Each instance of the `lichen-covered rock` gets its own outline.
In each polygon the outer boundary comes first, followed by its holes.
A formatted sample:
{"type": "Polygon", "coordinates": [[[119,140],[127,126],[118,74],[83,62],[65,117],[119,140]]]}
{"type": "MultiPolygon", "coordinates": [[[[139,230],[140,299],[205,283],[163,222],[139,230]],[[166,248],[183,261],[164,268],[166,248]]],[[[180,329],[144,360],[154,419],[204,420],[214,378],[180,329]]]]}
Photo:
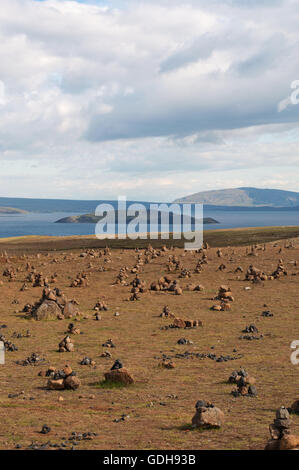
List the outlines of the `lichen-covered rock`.
{"type": "Polygon", "coordinates": [[[105,380],[105,381],[109,382],[120,383],[125,385],[129,385],[134,383],[134,380],[132,376],[127,370],[126,368],[122,368],[120,369],[110,370],[110,371],[104,374],[105,380]]]}
{"type": "Polygon", "coordinates": [[[58,305],[55,301],[51,300],[44,300],[34,313],[34,318],[39,321],[42,320],[54,320],[58,318],[58,316],[62,314],[61,308],[58,305]]]}
{"type": "Polygon", "coordinates": [[[79,309],[77,305],[78,304],[73,301],[67,301],[64,307],[63,312],[65,318],[70,318],[81,315],[79,309]]]}
{"type": "Polygon", "coordinates": [[[196,408],[196,412],[192,419],[192,424],[194,427],[213,428],[219,428],[223,425],[224,421],[224,413],[218,408],[211,405],[207,404],[207,406],[199,406],[196,408]]]}

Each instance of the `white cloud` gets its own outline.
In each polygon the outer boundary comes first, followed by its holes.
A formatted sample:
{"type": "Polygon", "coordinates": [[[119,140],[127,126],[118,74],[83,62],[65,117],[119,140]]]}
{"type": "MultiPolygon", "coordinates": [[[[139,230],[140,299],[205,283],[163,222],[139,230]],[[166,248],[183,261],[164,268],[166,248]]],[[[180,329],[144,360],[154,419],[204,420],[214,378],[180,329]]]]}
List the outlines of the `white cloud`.
{"type": "Polygon", "coordinates": [[[122,2],[83,2],[52,0],[40,2],[32,0],[2,0],[0,14],[0,125],[1,193],[10,195],[95,198],[114,197],[121,191],[137,199],[170,199],[197,190],[240,185],[274,184],[298,191],[298,140],[299,106],[290,106],[290,85],[298,76],[297,62],[299,13],[296,3],[291,0],[277,1],[215,1],[143,0],[122,2]],[[4,181],[13,174],[14,182],[8,186],[4,181]]]}

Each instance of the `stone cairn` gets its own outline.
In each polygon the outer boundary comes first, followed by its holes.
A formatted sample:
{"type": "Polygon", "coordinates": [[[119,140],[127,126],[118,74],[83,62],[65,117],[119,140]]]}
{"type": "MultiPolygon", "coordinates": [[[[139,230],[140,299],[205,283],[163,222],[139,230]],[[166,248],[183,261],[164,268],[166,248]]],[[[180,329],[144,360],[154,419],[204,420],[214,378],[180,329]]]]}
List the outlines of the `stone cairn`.
{"type": "Polygon", "coordinates": [[[49,287],[49,283],[48,278],[43,276],[43,273],[36,273],[34,270],[27,275],[25,282],[29,282],[32,283],[33,287],[49,287]]]}
{"type": "Polygon", "coordinates": [[[251,324],[247,326],[242,331],[242,333],[248,333],[240,336],[239,339],[244,340],[258,340],[263,339],[264,335],[263,334],[259,334],[258,336],[259,331],[257,327],[253,324],[251,324]]]}
{"type": "Polygon", "coordinates": [[[100,314],[98,313],[100,312],[95,312],[94,315],[95,318],[93,318],[97,321],[100,321],[102,318],[100,314]]]}
{"type": "Polygon", "coordinates": [[[221,302],[220,305],[212,305],[211,310],[221,311],[230,310],[231,306],[229,302],[233,302],[234,300],[230,287],[223,285],[219,287],[218,293],[214,300],[218,300],[221,302]]]}
{"type": "Polygon", "coordinates": [[[223,285],[219,287],[219,288],[217,296],[216,295],[215,300],[219,300],[224,302],[229,301],[233,302],[234,300],[234,299],[232,295],[231,288],[227,286],[223,285]]]}
{"type": "Polygon", "coordinates": [[[169,307],[165,305],[163,308],[162,313],[160,315],[161,318],[175,318],[175,315],[171,313],[169,307]]]}
{"type": "Polygon", "coordinates": [[[203,400],[198,400],[195,406],[196,412],[192,419],[192,426],[198,428],[219,428],[223,425],[224,421],[224,413],[220,409],[216,407],[212,404],[203,400]]]}
{"type": "Polygon", "coordinates": [[[45,362],[45,359],[41,357],[38,353],[33,352],[31,355],[24,360],[20,360],[16,362],[16,363],[20,365],[25,366],[31,365],[34,366],[41,364],[43,362],[45,362]]]}
{"type": "Polygon", "coordinates": [[[299,436],[291,434],[291,427],[292,421],[291,421],[288,409],[284,407],[282,407],[276,410],[276,415],[274,421],[269,425],[270,438],[264,450],[299,450],[299,436]]]}
{"type": "Polygon", "coordinates": [[[255,267],[252,265],[250,265],[247,271],[245,276],[245,280],[254,282],[255,283],[256,283],[267,280],[271,280],[271,277],[268,276],[263,272],[259,269],[255,267]]]}
{"type": "Polygon", "coordinates": [[[86,273],[82,272],[83,273],[78,273],[76,277],[72,282],[70,286],[71,287],[87,287],[88,285],[88,278],[86,273]]]}
{"type": "Polygon", "coordinates": [[[253,256],[257,257],[258,256],[257,249],[257,245],[253,246],[251,246],[249,253],[247,247],[246,250],[246,255],[249,256],[253,256]]]}
{"type": "Polygon", "coordinates": [[[102,347],[110,348],[114,348],[116,347],[111,338],[109,339],[104,343],[103,342],[102,347]]]}
{"type": "Polygon", "coordinates": [[[277,268],[275,270],[272,274],[273,278],[276,279],[277,279],[283,276],[287,276],[288,274],[287,270],[284,266],[283,264],[283,260],[281,258],[278,263],[277,268]]]}
{"type": "Polygon", "coordinates": [[[226,270],[227,267],[226,266],[224,263],[222,263],[218,266],[217,271],[218,271],[222,272],[226,270]]]}
{"type": "Polygon", "coordinates": [[[161,277],[156,283],[156,281],[152,282],[150,286],[150,290],[155,291],[167,291],[172,282],[172,280],[166,276],[163,276],[165,277],[161,277]]]}
{"type": "Polygon", "coordinates": [[[193,272],[198,274],[202,272],[203,268],[204,265],[208,264],[208,258],[206,253],[204,253],[203,254],[201,250],[198,252],[202,253],[202,254],[202,258],[199,259],[196,266],[193,272]]]}
{"type": "Polygon", "coordinates": [[[168,369],[173,369],[177,366],[176,365],[172,360],[167,360],[165,357],[158,365],[158,367],[168,369]]]}
{"type": "Polygon", "coordinates": [[[3,275],[3,277],[7,277],[9,281],[13,281],[16,280],[16,272],[13,267],[8,267],[4,270],[3,275]]]}
{"type": "Polygon", "coordinates": [[[104,373],[105,381],[105,382],[116,383],[124,385],[129,385],[134,383],[134,379],[132,375],[130,374],[126,368],[124,368],[122,363],[118,358],[114,363],[109,372],[104,373]]]}
{"type": "Polygon", "coordinates": [[[95,367],[96,363],[92,358],[88,357],[84,357],[80,362],[80,365],[89,365],[93,367],[95,367]]]}
{"type": "Polygon", "coordinates": [[[191,271],[187,270],[186,268],[182,268],[182,269],[178,277],[181,278],[191,278],[192,276],[191,271]]]}
{"type": "Polygon", "coordinates": [[[0,341],[3,342],[5,350],[9,352],[11,352],[18,351],[18,347],[10,341],[6,339],[4,335],[0,335],[0,341]]]}
{"type": "Polygon", "coordinates": [[[178,281],[176,280],[171,281],[168,277],[164,276],[166,277],[162,277],[157,281],[159,282],[153,282],[150,287],[150,290],[157,291],[161,291],[172,292],[176,295],[182,295],[183,292],[181,287],[179,285],[178,281]]]}
{"type": "MultiPolygon", "coordinates": [[[[161,314],[160,313],[160,317],[165,318],[171,318],[173,319],[173,323],[166,328],[166,329],[171,328],[195,328],[200,326],[204,326],[200,320],[184,320],[180,318],[176,317],[176,315],[170,312],[170,310],[168,306],[164,306],[164,307],[161,314]]],[[[163,326],[162,328],[165,329],[165,328],[163,326]]]]}
{"type": "Polygon", "coordinates": [[[57,288],[52,289],[46,288],[43,291],[41,299],[33,305],[29,304],[26,304],[23,309],[23,312],[26,313],[27,318],[32,318],[36,320],[47,320],[71,318],[77,316],[82,316],[78,308],[78,302],[75,300],[67,300],[63,293],[57,288]]]}
{"type": "MultiPolygon", "coordinates": [[[[76,390],[81,384],[80,379],[76,375],[76,374],[68,364],[62,370],[58,370],[54,367],[50,367],[45,373],[45,376],[48,377],[47,388],[50,390],[62,390],[67,389],[76,390]]],[[[44,375],[41,371],[38,375],[44,375]]]]}
{"type": "Polygon", "coordinates": [[[240,266],[238,266],[235,270],[234,272],[237,274],[238,273],[243,273],[244,271],[242,267],[240,266]]]}
{"type": "Polygon", "coordinates": [[[203,268],[203,264],[202,260],[198,260],[198,261],[194,270],[194,273],[198,274],[202,272],[203,268]]]}
{"type": "Polygon", "coordinates": [[[127,281],[128,275],[127,273],[128,269],[125,265],[124,267],[121,267],[116,279],[115,284],[127,285],[127,281]]]}
{"type": "Polygon", "coordinates": [[[98,300],[93,309],[93,310],[97,312],[100,311],[108,311],[108,307],[105,301],[102,301],[98,300]]]}
{"type": "Polygon", "coordinates": [[[31,337],[31,335],[30,330],[26,330],[26,332],[24,333],[19,332],[18,334],[18,332],[14,332],[12,336],[13,337],[18,339],[23,338],[27,338],[31,337]]]}
{"type": "Polygon", "coordinates": [[[58,348],[59,352],[73,352],[74,350],[74,345],[73,341],[70,337],[69,335],[68,335],[63,338],[63,339],[59,344],[58,348]]]}
{"type": "Polygon", "coordinates": [[[67,334],[72,334],[77,335],[81,334],[81,333],[80,329],[76,327],[74,323],[70,323],[68,326],[68,329],[67,334]]]}
{"type": "Polygon", "coordinates": [[[241,368],[242,369],[233,371],[228,380],[228,383],[235,384],[237,385],[237,388],[232,390],[232,395],[236,397],[242,396],[257,397],[257,391],[255,385],[254,385],[256,381],[254,377],[249,376],[245,369],[241,368]]]}
{"type": "Polygon", "coordinates": [[[187,286],[187,290],[190,291],[196,291],[200,292],[204,291],[204,286],[203,286],[200,284],[195,284],[191,283],[193,284],[188,284],[187,286]]]}
{"type": "Polygon", "coordinates": [[[177,271],[177,270],[181,269],[181,263],[179,259],[175,255],[171,255],[168,260],[167,267],[167,268],[169,272],[177,271]]]}
{"type": "Polygon", "coordinates": [[[131,301],[139,300],[140,298],[140,294],[145,292],[146,290],[146,282],[141,280],[138,276],[137,274],[136,276],[130,284],[131,286],[132,284],[131,294],[132,294],[129,299],[131,301]]]}
{"type": "Polygon", "coordinates": [[[144,264],[143,255],[139,253],[137,257],[137,261],[135,265],[131,268],[131,273],[134,274],[135,274],[139,273],[141,269],[144,264]]]}

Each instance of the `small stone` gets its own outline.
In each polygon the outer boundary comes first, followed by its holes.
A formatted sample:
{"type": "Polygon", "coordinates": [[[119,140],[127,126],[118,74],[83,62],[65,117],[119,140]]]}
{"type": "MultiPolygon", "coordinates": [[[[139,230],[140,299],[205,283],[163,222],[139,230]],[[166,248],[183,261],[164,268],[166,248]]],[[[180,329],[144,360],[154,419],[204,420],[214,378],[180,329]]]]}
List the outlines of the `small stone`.
{"type": "Polygon", "coordinates": [[[43,434],[48,434],[51,430],[51,428],[49,426],[45,425],[43,425],[41,432],[43,434]]]}

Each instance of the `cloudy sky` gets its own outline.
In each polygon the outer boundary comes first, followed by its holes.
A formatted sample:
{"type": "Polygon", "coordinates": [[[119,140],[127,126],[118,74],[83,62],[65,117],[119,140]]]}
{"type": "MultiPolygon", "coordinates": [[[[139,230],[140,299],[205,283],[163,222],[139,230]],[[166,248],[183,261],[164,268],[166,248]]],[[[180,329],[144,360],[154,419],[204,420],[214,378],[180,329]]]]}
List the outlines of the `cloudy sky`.
{"type": "Polygon", "coordinates": [[[203,190],[245,186],[266,187],[299,191],[299,103],[299,21],[298,0],[92,0],[71,1],[59,0],[0,0],[0,196],[37,197],[86,199],[113,199],[125,194],[129,199],[170,201],[178,197],[203,190]]]}

